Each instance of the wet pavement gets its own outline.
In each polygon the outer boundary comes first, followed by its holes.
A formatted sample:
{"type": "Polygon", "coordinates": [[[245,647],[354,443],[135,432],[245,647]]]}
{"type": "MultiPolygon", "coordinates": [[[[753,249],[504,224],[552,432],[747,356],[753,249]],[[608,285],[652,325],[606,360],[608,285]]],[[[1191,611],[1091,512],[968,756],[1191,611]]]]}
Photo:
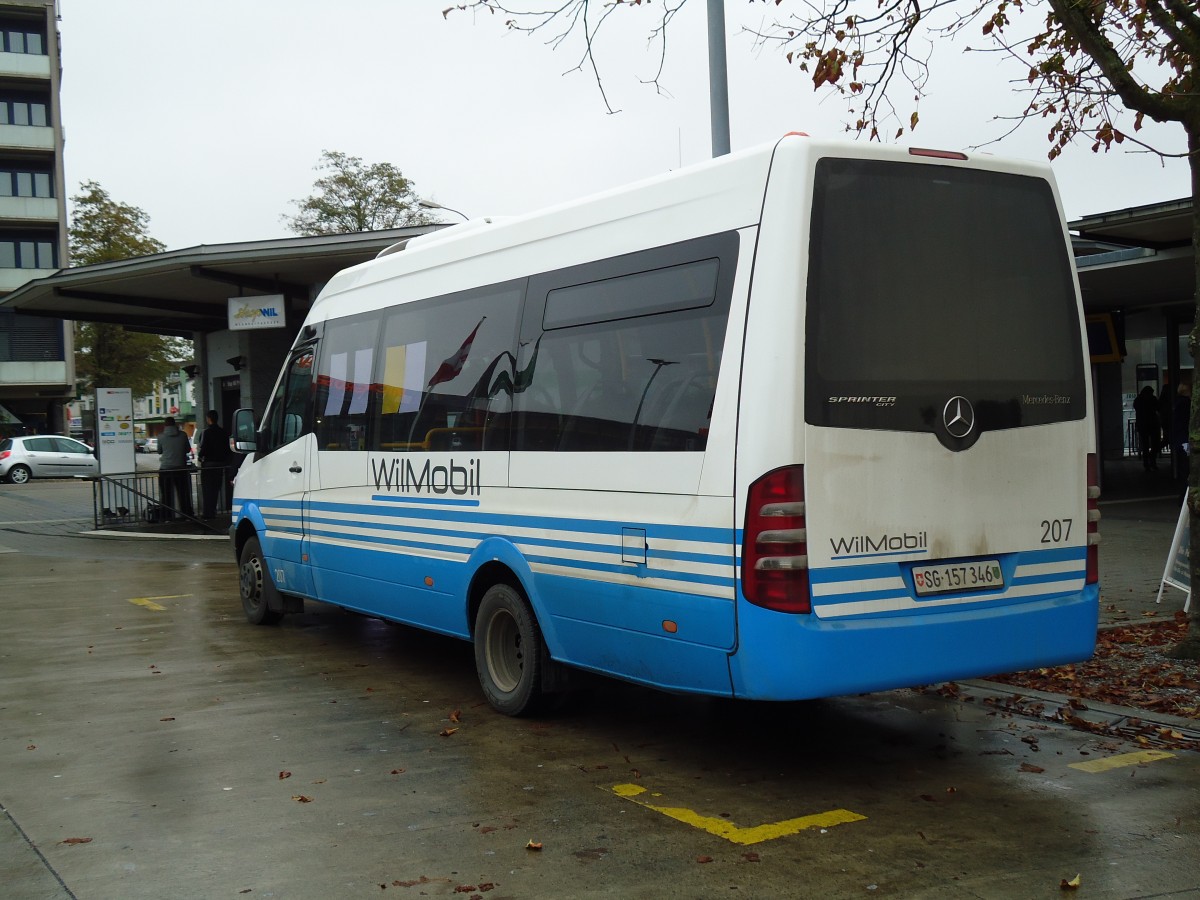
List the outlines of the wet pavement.
{"type": "MultiPolygon", "coordinates": [[[[0,485],[0,600],[5,626],[0,658],[0,897],[13,898],[472,896],[483,897],[1060,897],[1061,882],[1080,877],[1079,897],[1200,897],[1200,755],[1093,735],[1013,711],[1011,692],[979,682],[951,691],[898,691],[800,704],[747,704],[671,696],[599,679],[578,703],[547,719],[515,720],[496,715],[481,701],[469,645],[313,604],[275,629],[244,624],[227,542],[186,535],[84,538],[91,518],[70,520],[73,483],[50,481],[22,494],[0,485]]],[[[1183,604],[1178,590],[1153,603],[1179,509],[1170,499],[1103,504],[1102,613],[1107,623],[1167,617],[1183,604]]]]}

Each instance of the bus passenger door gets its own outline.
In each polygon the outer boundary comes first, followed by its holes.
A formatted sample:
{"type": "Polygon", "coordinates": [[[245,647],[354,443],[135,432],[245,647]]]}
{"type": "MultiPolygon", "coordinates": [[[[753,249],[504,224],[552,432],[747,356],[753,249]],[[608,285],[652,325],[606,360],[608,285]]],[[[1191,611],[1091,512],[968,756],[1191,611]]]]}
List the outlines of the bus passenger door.
{"type": "Polygon", "coordinates": [[[259,538],[275,585],[281,592],[312,596],[312,579],[308,561],[307,505],[316,466],[312,405],[314,346],[310,345],[293,352],[285,374],[278,384],[259,434],[255,462],[258,491],[257,502],[265,527],[259,538]]]}

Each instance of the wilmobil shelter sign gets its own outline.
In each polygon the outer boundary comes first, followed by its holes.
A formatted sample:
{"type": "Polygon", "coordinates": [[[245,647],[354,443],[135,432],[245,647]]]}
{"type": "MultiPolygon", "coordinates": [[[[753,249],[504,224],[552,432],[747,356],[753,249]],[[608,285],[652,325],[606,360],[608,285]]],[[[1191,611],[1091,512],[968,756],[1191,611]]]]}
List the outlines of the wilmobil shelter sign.
{"type": "Polygon", "coordinates": [[[228,328],[232,331],[257,330],[286,327],[285,295],[265,295],[257,297],[240,297],[228,299],[228,328]]]}
{"type": "Polygon", "coordinates": [[[1186,593],[1184,612],[1189,611],[1191,599],[1190,572],[1190,517],[1186,496],[1180,514],[1156,601],[1160,602],[1165,586],[1170,585],[1186,593]]]}

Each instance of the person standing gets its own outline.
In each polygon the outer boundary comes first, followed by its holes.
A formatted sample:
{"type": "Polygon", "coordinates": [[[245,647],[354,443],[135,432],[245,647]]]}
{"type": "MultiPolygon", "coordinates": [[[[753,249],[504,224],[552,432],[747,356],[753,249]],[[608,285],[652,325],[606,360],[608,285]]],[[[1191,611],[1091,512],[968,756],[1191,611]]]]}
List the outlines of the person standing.
{"type": "Polygon", "coordinates": [[[177,427],[175,418],[169,416],[164,421],[165,427],[158,440],[158,451],[160,456],[159,484],[161,501],[166,508],[165,513],[169,519],[177,511],[191,517],[194,512],[192,501],[190,471],[188,467],[188,458],[192,447],[187,434],[177,427]]]}
{"type": "Polygon", "coordinates": [[[202,514],[205,519],[215,518],[218,508],[226,508],[224,494],[224,489],[229,479],[229,469],[231,458],[229,435],[219,424],[218,412],[211,410],[206,415],[206,426],[201,435],[198,447],[198,453],[201,470],[202,500],[202,514]]]}
{"type": "Polygon", "coordinates": [[[1157,468],[1157,460],[1160,450],[1161,430],[1158,411],[1158,402],[1153,388],[1147,384],[1140,392],[1134,402],[1135,425],[1139,440],[1140,453],[1144,468],[1149,471],[1157,468]]]}

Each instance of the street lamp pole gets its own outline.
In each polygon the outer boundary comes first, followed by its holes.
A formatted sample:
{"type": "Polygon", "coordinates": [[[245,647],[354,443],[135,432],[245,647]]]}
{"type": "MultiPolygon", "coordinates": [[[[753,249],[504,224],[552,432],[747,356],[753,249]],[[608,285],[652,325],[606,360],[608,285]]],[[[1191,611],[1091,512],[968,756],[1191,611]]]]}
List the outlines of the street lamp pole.
{"type": "Polygon", "coordinates": [[[712,148],[712,157],[730,154],[729,102],[724,5],[724,0],[708,0],[708,41],[710,96],[710,120],[712,148]]]}
{"type": "Polygon", "coordinates": [[[454,213],[469,221],[469,217],[465,214],[455,209],[447,207],[441,204],[431,200],[422,198],[418,198],[417,205],[423,209],[438,210],[442,210],[454,213]]]}

